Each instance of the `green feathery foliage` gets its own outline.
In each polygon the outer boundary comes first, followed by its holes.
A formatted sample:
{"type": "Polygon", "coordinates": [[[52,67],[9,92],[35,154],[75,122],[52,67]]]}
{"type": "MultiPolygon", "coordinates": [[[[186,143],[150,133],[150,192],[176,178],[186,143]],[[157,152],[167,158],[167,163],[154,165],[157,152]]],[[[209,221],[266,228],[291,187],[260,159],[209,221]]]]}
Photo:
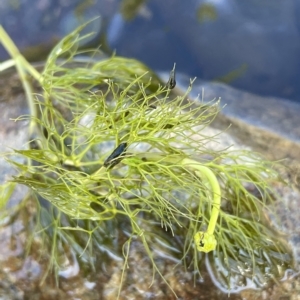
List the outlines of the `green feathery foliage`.
{"type": "MultiPolygon", "coordinates": [[[[132,238],[140,239],[153,264],[153,269],[163,276],[155,262],[153,249],[164,245],[175,250],[186,266],[193,265],[197,271],[205,253],[209,253],[208,260],[219,280],[228,289],[234,288],[233,279],[237,275],[253,279],[262,285],[266,280],[282,276],[281,271],[292,265],[292,257],[289,250],[266,225],[265,215],[276,196],[270,186],[279,178],[271,163],[263,160],[256,154],[246,151],[214,151],[207,146],[215,137],[207,136],[203,131],[214,119],[219,110],[218,100],[208,104],[190,102],[187,97],[192,87],[193,80],[183,96],[174,96],[171,90],[175,85],[175,66],[171,73],[169,82],[165,85],[143,64],[135,60],[115,56],[97,59],[98,51],[80,53],[77,43],[88,36],[80,36],[82,26],[64,38],[50,53],[43,72],[39,73],[23,59],[16,49],[9,51],[21,77],[29,101],[30,115],[18,118],[30,121],[31,147],[25,150],[15,150],[11,157],[17,155],[26,159],[24,164],[17,163],[12,157],[9,161],[20,170],[20,174],[12,179],[12,183],[26,185],[36,197],[40,207],[36,230],[44,233],[45,245],[51,245],[51,257],[49,268],[59,269],[59,254],[66,244],[85,262],[95,263],[96,252],[108,248],[119,256],[115,241],[122,244],[126,267],[132,238]],[[43,91],[41,95],[33,95],[24,72],[28,73],[38,81],[43,91]],[[84,59],[78,55],[93,53],[94,58],[84,59]],[[50,242],[45,242],[50,235],[50,242]]],[[[2,43],[8,47],[13,44],[1,28],[0,35],[2,43]]]]}

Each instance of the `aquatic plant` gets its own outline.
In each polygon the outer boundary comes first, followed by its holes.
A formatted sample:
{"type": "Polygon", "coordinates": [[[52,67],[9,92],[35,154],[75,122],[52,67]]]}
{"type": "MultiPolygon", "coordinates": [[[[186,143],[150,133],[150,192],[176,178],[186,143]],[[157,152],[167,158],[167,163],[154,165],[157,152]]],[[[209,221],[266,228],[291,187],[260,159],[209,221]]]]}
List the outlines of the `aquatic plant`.
{"type": "Polygon", "coordinates": [[[258,154],[248,151],[235,151],[228,149],[215,151],[208,145],[219,137],[206,135],[204,129],[212,123],[219,110],[219,100],[208,103],[188,101],[188,95],[192,87],[193,79],[184,95],[175,95],[172,90],[176,84],[174,66],[167,84],[163,84],[155,74],[144,65],[136,60],[114,56],[107,58],[98,50],[78,50],[78,43],[89,35],[80,36],[81,26],[60,41],[50,54],[41,73],[32,67],[21,55],[0,26],[0,40],[13,58],[1,67],[16,66],[25,90],[31,114],[17,118],[30,122],[30,148],[23,150],[17,149],[7,158],[21,173],[10,181],[14,184],[27,185],[35,197],[40,210],[38,214],[36,231],[43,233],[44,244],[52,249],[49,267],[59,272],[61,251],[68,245],[71,251],[93,267],[95,263],[96,252],[108,248],[120,256],[120,246],[124,257],[123,276],[126,271],[132,240],[139,239],[152,262],[154,271],[158,272],[168,284],[156,263],[153,248],[162,247],[175,249],[186,267],[193,266],[200,277],[199,266],[205,257],[202,253],[208,253],[207,259],[218,279],[229,290],[235,287],[234,277],[253,278],[256,283],[261,285],[270,279],[282,276],[283,270],[293,265],[289,249],[266,224],[266,215],[272,202],[276,200],[276,194],[270,186],[279,179],[273,163],[263,160],[258,154]],[[39,83],[41,93],[33,93],[30,76],[39,83]],[[25,159],[24,164],[14,160],[15,155],[25,159]],[[91,55],[87,60],[82,54],[91,55]]]}

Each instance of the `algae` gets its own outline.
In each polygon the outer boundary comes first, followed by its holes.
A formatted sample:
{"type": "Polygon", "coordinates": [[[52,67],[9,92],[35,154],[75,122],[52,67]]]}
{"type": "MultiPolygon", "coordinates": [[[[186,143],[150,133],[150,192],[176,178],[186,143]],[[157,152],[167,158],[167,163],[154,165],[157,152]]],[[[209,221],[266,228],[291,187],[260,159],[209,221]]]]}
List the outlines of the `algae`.
{"type": "MultiPolygon", "coordinates": [[[[199,269],[205,258],[219,281],[230,291],[240,284],[233,278],[251,279],[259,285],[283,276],[284,270],[294,266],[290,248],[267,226],[266,217],[270,204],[276,201],[276,192],[270,187],[281,178],[275,170],[275,163],[264,160],[260,155],[249,151],[234,151],[230,149],[214,151],[207,146],[218,137],[205,135],[202,130],[211,124],[219,111],[219,101],[197,104],[187,99],[193,84],[192,79],[184,95],[176,96],[171,92],[175,85],[175,65],[170,74],[170,80],[166,85],[147,67],[137,60],[114,56],[104,58],[100,50],[79,50],[78,43],[90,35],[80,35],[83,25],[61,40],[51,52],[41,73],[34,69],[18,51],[1,27],[0,40],[10,54],[19,74],[27,96],[30,115],[20,116],[17,120],[29,120],[30,147],[24,150],[16,149],[10,154],[6,154],[7,160],[19,170],[19,174],[1,188],[3,207],[16,183],[28,186],[37,210],[33,234],[42,237],[44,247],[50,251],[49,272],[54,270],[58,281],[63,258],[73,252],[80,260],[82,268],[93,269],[96,265],[99,252],[110,252],[112,257],[124,260],[122,279],[125,273],[132,241],[139,238],[152,263],[154,271],[168,284],[155,260],[154,249],[161,247],[176,249],[175,255],[187,269],[194,268],[194,274],[201,277],[199,269]],[[34,94],[28,77],[33,77],[41,87],[43,94],[34,94]],[[25,163],[15,161],[16,156],[23,158],[25,163]],[[90,59],[82,59],[81,54],[90,55],[90,59]]],[[[3,67],[12,67],[11,62],[3,67]]]]}

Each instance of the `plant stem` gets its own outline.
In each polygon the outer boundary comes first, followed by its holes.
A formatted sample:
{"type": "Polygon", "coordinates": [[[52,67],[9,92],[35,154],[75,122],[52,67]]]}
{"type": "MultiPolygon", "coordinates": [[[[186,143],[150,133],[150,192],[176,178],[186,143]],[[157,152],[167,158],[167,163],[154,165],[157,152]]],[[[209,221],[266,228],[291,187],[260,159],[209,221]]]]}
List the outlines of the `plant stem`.
{"type": "Polygon", "coordinates": [[[217,242],[215,238],[214,233],[220,210],[221,198],[221,191],[219,183],[215,175],[211,169],[196,161],[188,158],[183,158],[168,156],[164,156],[158,153],[136,154],[146,160],[158,161],[162,161],[195,170],[195,174],[199,177],[205,177],[208,181],[211,187],[213,198],[211,215],[208,226],[207,231],[204,232],[200,231],[195,234],[194,238],[198,251],[203,252],[209,252],[215,250],[217,242]]]}
{"type": "Polygon", "coordinates": [[[209,182],[211,186],[213,195],[213,204],[212,202],[213,207],[208,227],[206,232],[212,235],[214,232],[220,210],[221,194],[220,186],[216,177],[214,173],[207,167],[203,165],[196,161],[189,159],[185,158],[182,162],[183,165],[189,166],[194,169],[198,170],[199,171],[195,171],[196,175],[200,177],[204,175],[209,182]]]}
{"type": "Polygon", "coordinates": [[[0,72],[1,72],[11,67],[15,66],[15,61],[12,59],[10,59],[5,61],[1,63],[0,64],[0,72]]]}
{"type": "MultiPolygon", "coordinates": [[[[13,60],[21,80],[26,96],[31,115],[37,118],[37,113],[33,98],[33,92],[30,84],[26,75],[25,69],[29,74],[31,74],[40,84],[42,80],[41,74],[31,66],[21,54],[2,26],[0,24],[0,41],[9,54],[13,60]]],[[[35,123],[33,118],[31,118],[29,130],[31,134],[32,133],[35,123]]],[[[12,63],[6,63],[6,67],[12,66],[12,63]]]]}
{"type": "Polygon", "coordinates": [[[221,198],[221,193],[220,186],[217,179],[215,175],[208,167],[203,165],[196,161],[186,158],[182,160],[182,164],[190,167],[197,170],[196,175],[201,177],[204,175],[209,182],[210,183],[213,195],[213,199],[211,215],[208,226],[207,231],[205,232],[200,231],[195,234],[194,239],[196,246],[198,251],[207,253],[208,252],[215,250],[217,243],[214,234],[215,229],[220,210],[221,198]]]}
{"type": "Polygon", "coordinates": [[[42,79],[41,74],[23,57],[14,43],[1,25],[0,26],[0,41],[13,60],[14,60],[19,62],[19,66],[23,66],[31,76],[33,76],[40,84],[42,79]]]}

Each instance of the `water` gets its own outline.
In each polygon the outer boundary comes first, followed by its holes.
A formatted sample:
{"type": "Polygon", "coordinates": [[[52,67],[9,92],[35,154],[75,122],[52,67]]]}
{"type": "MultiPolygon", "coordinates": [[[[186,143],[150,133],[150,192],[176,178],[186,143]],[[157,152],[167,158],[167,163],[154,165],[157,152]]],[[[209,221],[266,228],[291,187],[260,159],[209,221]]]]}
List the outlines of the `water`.
{"type": "MultiPolygon", "coordinates": [[[[169,71],[176,61],[178,71],[206,80],[216,80],[228,83],[237,88],[265,96],[274,96],[300,102],[300,87],[298,79],[300,75],[300,22],[298,17],[300,10],[300,2],[296,0],[268,0],[264,1],[252,0],[247,1],[231,0],[226,1],[210,0],[191,0],[187,2],[179,0],[157,0],[141,1],[142,5],[135,9],[127,5],[130,1],[111,0],[75,1],[70,2],[55,0],[56,1],[38,0],[33,8],[29,0],[20,2],[16,1],[12,4],[10,0],[2,0],[0,6],[0,22],[28,57],[34,60],[44,57],[56,41],[79,24],[94,17],[101,16],[88,28],[95,32],[95,39],[89,42],[97,46],[102,45],[103,50],[114,51],[119,55],[138,58],[156,70],[169,71]],[[122,2],[122,13],[119,9],[122,2]]],[[[0,46],[0,60],[8,57],[0,46]]]]}

